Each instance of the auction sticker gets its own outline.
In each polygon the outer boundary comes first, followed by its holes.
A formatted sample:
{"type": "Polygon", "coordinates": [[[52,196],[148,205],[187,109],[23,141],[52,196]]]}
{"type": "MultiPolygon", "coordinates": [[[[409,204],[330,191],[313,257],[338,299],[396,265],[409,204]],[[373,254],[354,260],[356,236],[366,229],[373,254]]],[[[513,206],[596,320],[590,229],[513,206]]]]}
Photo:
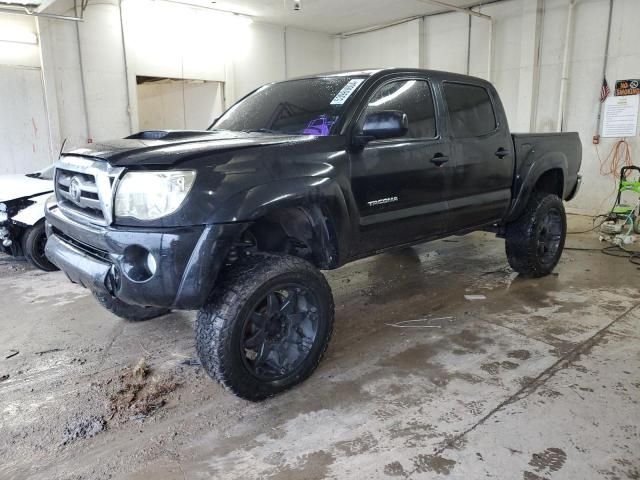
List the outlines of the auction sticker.
{"type": "Polygon", "coordinates": [[[352,79],[347,83],[333,99],[330,103],[332,105],[343,105],[346,101],[356,89],[365,79],[352,79]]]}

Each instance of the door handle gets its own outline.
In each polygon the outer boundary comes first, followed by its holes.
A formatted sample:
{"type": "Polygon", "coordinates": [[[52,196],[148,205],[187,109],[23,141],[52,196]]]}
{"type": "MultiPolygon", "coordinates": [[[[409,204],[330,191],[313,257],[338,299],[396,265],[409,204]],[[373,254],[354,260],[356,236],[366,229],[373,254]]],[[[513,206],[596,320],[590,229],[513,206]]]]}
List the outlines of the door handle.
{"type": "Polygon", "coordinates": [[[429,161],[439,167],[443,165],[445,163],[449,161],[449,157],[444,155],[440,153],[436,153],[432,158],[432,159],[429,161]]]}
{"type": "Polygon", "coordinates": [[[496,156],[501,159],[502,159],[510,155],[510,152],[502,147],[501,147],[495,152],[495,156],[496,156]]]}

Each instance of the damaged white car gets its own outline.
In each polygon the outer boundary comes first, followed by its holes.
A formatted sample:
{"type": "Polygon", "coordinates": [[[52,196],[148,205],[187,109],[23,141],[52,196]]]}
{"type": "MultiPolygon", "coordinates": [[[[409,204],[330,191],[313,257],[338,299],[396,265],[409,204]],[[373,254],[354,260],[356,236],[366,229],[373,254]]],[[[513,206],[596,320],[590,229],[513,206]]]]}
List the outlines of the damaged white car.
{"type": "Polygon", "coordinates": [[[34,266],[45,271],[53,271],[58,269],[47,258],[44,251],[46,243],[46,236],[44,224],[44,206],[47,199],[53,192],[53,181],[54,167],[50,166],[40,171],[30,174],[0,175],[0,250],[15,257],[24,257],[34,266]]]}

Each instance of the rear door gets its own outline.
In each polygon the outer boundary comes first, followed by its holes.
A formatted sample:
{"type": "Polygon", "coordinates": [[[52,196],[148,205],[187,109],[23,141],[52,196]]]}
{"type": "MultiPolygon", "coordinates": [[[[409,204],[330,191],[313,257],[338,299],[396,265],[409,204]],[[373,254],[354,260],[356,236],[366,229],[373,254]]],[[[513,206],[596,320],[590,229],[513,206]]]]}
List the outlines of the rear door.
{"type": "Polygon", "coordinates": [[[450,154],[448,142],[440,136],[432,85],[425,77],[414,76],[391,79],[379,84],[367,100],[359,115],[357,128],[361,127],[367,114],[387,110],[401,111],[407,114],[409,121],[409,131],[404,137],[370,141],[361,152],[352,154],[352,189],[359,212],[360,241],[357,249],[360,254],[418,240],[440,236],[446,231],[448,211],[444,193],[450,184],[451,169],[449,160],[450,154]]]}
{"type": "Polygon", "coordinates": [[[451,82],[445,82],[441,84],[447,112],[449,135],[454,166],[453,175],[453,187],[449,200],[451,232],[483,225],[500,220],[508,208],[511,200],[511,189],[513,178],[513,143],[500,101],[495,91],[482,84],[451,82]]]}

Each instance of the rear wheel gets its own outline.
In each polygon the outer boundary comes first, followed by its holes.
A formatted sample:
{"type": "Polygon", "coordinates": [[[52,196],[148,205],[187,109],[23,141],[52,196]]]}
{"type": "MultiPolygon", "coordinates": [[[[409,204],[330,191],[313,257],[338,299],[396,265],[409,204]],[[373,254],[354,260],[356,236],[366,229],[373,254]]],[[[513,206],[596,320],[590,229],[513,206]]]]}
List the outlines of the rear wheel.
{"type": "Polygon", "coordinates": [[[250,262],[233,265],[226,271],[210,301],[199,313],[196,324],[196,345],[201,362],[210,376],[239,397],[255,401],[275,395],[305,380],[317,367],[328,345],[333,328],[334,304],[330,288],[323,275],[309,263],[300,258],[282,255],[257,255],[250,262]]]}
{"type": "Polygon", "coordinates": [[[127,304],[107,293],[97,292],[92,292],[97,301],[106,309],[115,315],[123,319],[134,322],[148,320],[164,315],[170,312],[169,309],[158,307],[147,307],[127,304]]]}
{"type": "Polygon", "coordinates": [[[535,192],[531,197],[523,214],[515,221],[507,225],[506,234],[506,251],[509,263],[516,272],[529,277],[541,277],[550,274],[557,264],[563,251],[567,229],[566,222],[566,215],[562,201],[557,195],[540,192],[535,192]]]}
{"type": "Polygon", "coordinates": [[[39,269],[49,272],[59,270],[45,255],[45,248],[47,240],[45,229],[44,220],[42,220],[26,230],[22,238],[22,245],[24,256],[30,264],[39,269]]]}

